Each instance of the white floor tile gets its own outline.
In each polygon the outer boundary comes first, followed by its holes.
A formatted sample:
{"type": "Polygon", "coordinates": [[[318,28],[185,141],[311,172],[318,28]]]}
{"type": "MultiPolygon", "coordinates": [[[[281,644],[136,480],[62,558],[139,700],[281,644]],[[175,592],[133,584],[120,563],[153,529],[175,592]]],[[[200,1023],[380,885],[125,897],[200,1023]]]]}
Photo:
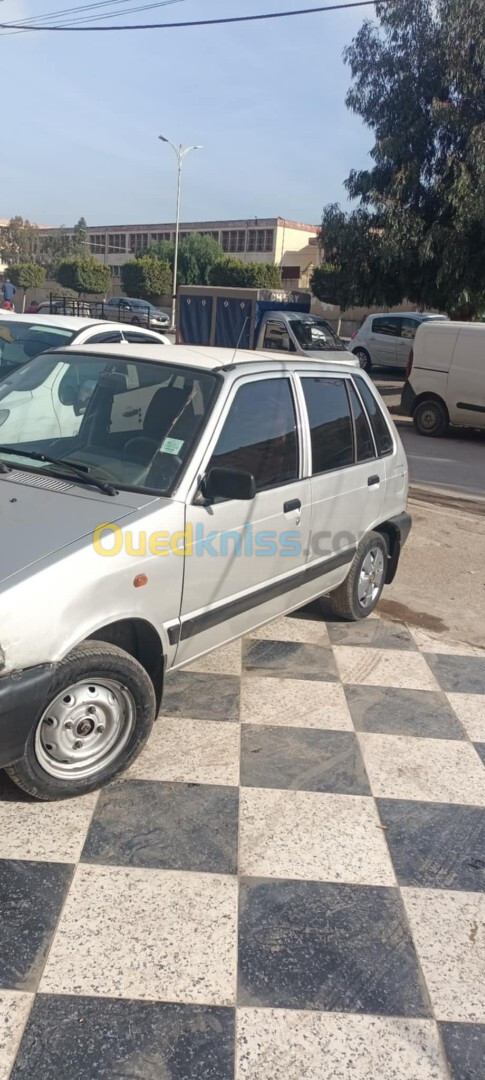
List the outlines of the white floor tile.
{"type": "Polygon", "coordinates": [[[403,650],[379,649],[344,646],[334,646],[334,653],[343,684],[356,684],[374,686],[388,686],[396,688],[423,690],[440,690],[438,684],[425,659],[418,652],[403,650]]]}
{"type": "Polygon", "coordinates": [[[74,863],[79,859],[98,797],[98,791],[80,798],[56,802],[31,802],[21,800],[0,802],[0,858],[12,859],[74,863]]]}
{"type": "Polygon", "coordinates": [[[33,1001],[33,995],[4,990],[0,990],[0,1080],[8,1080],[12,1069],[25,1024],[27,1020],[33,1001]]]}
{"type": "Polygon", "coordinates": [[[124,775],[131,779],[157,780],[175,782],[237,785],[239,781],[239,725],[233,722],[192,720],[181,718],[164,717],[156,722],[147,744],[140,756],[124,775]]]}
{"type": "Polygon", "coordinates": [[[77,869],[53,942],[40,987],[41,992],[129,998],[177,1002],[231,1005],[235,1000],[237,883],[235,878],[218,875],[80,865],[77,869]]]}
{"type": "Polygon", "coordinates": [[[375,885],[395,885],[394,873],[374,802],[372,798],[297,791],[246,788],[240,791],[240,831],[239,856],[240,872],[245,875],[375,885]]]}
{"type": "Polygon", "coordinates": [[[473,748],[468,742],[364,733],[358,734],[372,791],[375,797],[382,797],[485,806],[485,784],[483,768],[473,748]]]}
{"type": "Polygon", "coordinates": [[[419,648],[425,653],[443,654],[461,656],[476,656],[485,657],[485,649],[461,642],[444,639],[441,635],[437,636],[432,635],[419,628],[412,627],[410,630],[419,648]]]}
{"type": "Polygon", "coordinates": [[[337,684],[320,681],[274,678],[269,679],[255,676],[242,681],[241,692],[241,720],[247,723],[302,727],[337,730],[354,730],[343,687],[337,684]]]}
{"type": "Polygon", "coordinates": [[[182,670],[198,672],[205,672],[219,674],[240,675],[242,666],[242,645],[241,638],[209,653],[198,660],[194,661],[182,670]]]}
{"type": "Polygon", "coordinates": [[[240,1008],[237,1015],[237,1080],[351,1080],[447,1080],[448,1072],[441,1053],[436,1025],[431,1021],[362,1015],[240,1008]]]}
{"type": "Polygon", "coordinates": [[[421,889],[402,888],[402,893],[416,947],[437,1019],[461,1022],[485,1023],[485,894],[421,889]]]}
{"type": "Polygon", "coordinates": [[[477,742],[485,742],[485,695],[479,694],[472,694],[450,693],[446,695],[451,705],[471,740],[477,742]]]}
{"type": "Polygon", "coordinates": [[[329,645],[329,639],[326,626],[324,621],[289,616],[274,620],[257,629],[250,632],[251,637],[262,639],[300,642],[310,644],[329,645]]]}

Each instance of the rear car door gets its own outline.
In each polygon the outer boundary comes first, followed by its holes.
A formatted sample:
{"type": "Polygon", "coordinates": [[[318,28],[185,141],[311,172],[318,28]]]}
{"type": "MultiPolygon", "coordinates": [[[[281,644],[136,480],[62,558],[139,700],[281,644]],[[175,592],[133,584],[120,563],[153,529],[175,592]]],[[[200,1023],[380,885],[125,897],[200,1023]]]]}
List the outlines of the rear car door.
{"type": "Polygon", "coordinates": [[[485,427],[485,327],[478,325],[468,327],[460,327],[458,334],[448,378],[447,403],[451,421],[455,423],[481,427],[485,427]]]}
{"type": "Polygon", "coordinates": [[[200,505],[200,488],[195,486],[187,507],[188,550],[186,555],[181,617],[181,634],[176,659],[178,665],[305,601],[311,590],[302,588],[309,541],[311,510],[310,479],[303,479],[300,414],[290,376],[267,374],[235,382],[198,474],[200,478],[213,467],[240,469],[252,473],[256,481],[256,495],[252,501],[220,500],[210,505],[200,505]]]}
{"type": "Polygon", "coordinates": [[[376,366],[397,366],[397,341],[401,331],[401,317],[392,315],[375,316],[372,321],[368,344],[372,362],[376,366]]]}
{"type": "Polygon", "coordinates": [[[379,461],[374,437],[362,400],[351,377],[311,373],[301,375],[301,384],[309,420],[311,446],[311,465],[312,516],[309,558],[316,568],[321,565],[322,593],[340,583],[345,577],[360,539],[381,520],[386,484],[385,466],[379,461]]]}

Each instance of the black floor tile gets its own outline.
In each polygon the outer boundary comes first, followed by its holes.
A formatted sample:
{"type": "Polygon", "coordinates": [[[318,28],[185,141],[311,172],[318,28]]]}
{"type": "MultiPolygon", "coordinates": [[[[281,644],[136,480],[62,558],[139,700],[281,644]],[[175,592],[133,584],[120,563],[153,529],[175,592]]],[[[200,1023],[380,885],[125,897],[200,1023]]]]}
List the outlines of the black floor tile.
{"type": "Polygon", "coordinates": [[[485,1025],[469,1023],[461,1023],[441,1022],[439,1025],[451,1073],[452,1080],[482,1080],[485,1076],[485,1025]]]}
{"type": "Polygon", "coordinates": [[[371,687],[356,685],[348,685],[344,688],[355,729],[360,731],[399,735],[449,739],[466,739],[466,733],[443,693],[428,691],[397,689],[389,687],[371,687]]]}
{"type": "Polygon", "coordinates": [[[39,995],[35,1002],[22,1039],[10,1080],[136,1080],[234,1080],[234,1011],[228,1008],[190,1006],[114,999],[39,995]]]}
{"type": "Polygon", "coordinates": [[[474,743],[475,748],[481,759],[484,765],[485,765],[485,743],[474,743]]]}
{"type": "Polygon", "coordinates": [[[239,721],[240,680],[237,676],[181,671],[174,673],[167,678],[164,688],[162,715],[179,716],[196,719],[239,721]]]}
{"type": "Polygon", "coordinates": [[[407,649],[416,650],[416,643],[407,627],[398,623],[387,622],[382,619],[369,619],[353,623],[327,623],[327,628],[331,642],[335,645],[347,645],[359,647],[369,646],[375,648],[407,649]]]}
{"type": "Polygon", "coordinates": [[[385,832],[398,882],[404,886],[485,892],[485,809],[477,807],[387,799],[376,799],[382,823],[387,827],[385,832]]]}
{"type": "Polygon", "coordinates": [[[353,732],[331,731],[263,725],[242,724],[241,741],[241,784],[244,786],[370,795],[369,785],[357,738],[353,732]]]}
{"type": "Polygon", "coordinates": [[[34,992],[38,983],[73,870],[72,866],[53,863],[9,860],[0,860],[0,988],[34,992]]]}
{"type": "Polygon", "coordinates": [[[84,862],[217,873],[235,873],[237,869],[238,789],[233,787],[127,780],[113,784],[102,790],[86,841],[82,857],[84,862]]]}
{"type": "Polygon", "coordinates": [[[265,640],[246,640],[243,644],[243,670],[256,674],[292,678],[331,681],[339,681],[332,649],[324,646],[283,641],[265,640]]]}
{"type": "Polygon", "coordinates": [[[239,1004],[275,1008],[288,1008],[415,1017],[429,1015],[426,992],[422,985],[416,956],[398,891],[394,889],[297,881],[245,880],[241,883],[239,927],[239,1004]]]}
{"type": "Polygon", "coordinates": [[[425,658],[441,687],[445,692],[455,692],[485,694],[485,658],[448,655],[425,654],[425,658]]]}

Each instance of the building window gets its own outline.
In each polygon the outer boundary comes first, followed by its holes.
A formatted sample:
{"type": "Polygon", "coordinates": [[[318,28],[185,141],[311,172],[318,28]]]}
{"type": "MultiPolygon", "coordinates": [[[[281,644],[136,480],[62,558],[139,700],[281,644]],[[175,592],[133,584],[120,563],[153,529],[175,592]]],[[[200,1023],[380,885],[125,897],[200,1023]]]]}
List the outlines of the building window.
{"type": "Polygon", "coordinates": [[[248,243],[247,250],[250,252],[273,252],[274,242],[274,229],[248,229],[248,243]]]}
{"type": "Polygon", "coordinates": [[[245,230],[228,230],[222,232],[222,248],[224,252],[231,253],[245,252],[245,230]]]}
{"type": "Polygon", "coordinates": [[[172,232],[159,232],[157,233],[150,233],[150,242],[155,243],[170,242],[172,238],[172,232]]]}
{"type": "Polygon", "coordinates": [[[219,242],[219,231],[217,230],[215,231],[201,231],[200,235],[209,237],[213,239],[218,242],[219,242]]]}
{"type": "Polygon", "coordinates": [[[113,265],[111,268],[111,272],[113,277],[117,278],[121,277],[121,266],[119,265],[113,265]]]}
{"type": "Polygon", "coordinates": [[[108,250],[109,254],[122,254],[126,253],[126,234],[122,233],[123,234],[108,234],[108,250]]]}
{"type": "Polygon", "coordinates": [[[149,244],[149,233],[137,233],[133,234],[130,234],[130,253],[136,253],[143,250],[147,248],[149,244]]]}
{"type": "Polygon", "coordinates": [[[281,274],[283,281],[288,279],[295,280],[299,280],[300,276],[300,266],[286,266],[281,268],[281,274]]]}
{"type": "Polygon", "coordinates": [[[106,234],[92,234],[89,240],[90,246],[90,250],[92,254],[104,254],[106,247],[106,234]]]}

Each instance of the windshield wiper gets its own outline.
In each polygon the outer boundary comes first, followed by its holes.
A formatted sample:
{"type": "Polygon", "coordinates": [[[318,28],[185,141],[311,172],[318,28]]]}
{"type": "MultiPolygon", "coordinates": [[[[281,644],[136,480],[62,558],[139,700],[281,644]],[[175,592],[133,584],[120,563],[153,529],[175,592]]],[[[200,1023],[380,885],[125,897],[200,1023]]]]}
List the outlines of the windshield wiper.
{"type": "Polygon", "coordinates": [[[51,456],[38,451],[25,451],[4,446],[0,446],[0,453],[22,456],[45,463],[54,465],[63,469],[66,468],[70,469],[82,483],[94,486],[103,492],[111,496],[117,495],[118,491],[110,484],[91,475],[87,466],[83,465],[75,465],[69,461],[64,459],[51,456]]]}

